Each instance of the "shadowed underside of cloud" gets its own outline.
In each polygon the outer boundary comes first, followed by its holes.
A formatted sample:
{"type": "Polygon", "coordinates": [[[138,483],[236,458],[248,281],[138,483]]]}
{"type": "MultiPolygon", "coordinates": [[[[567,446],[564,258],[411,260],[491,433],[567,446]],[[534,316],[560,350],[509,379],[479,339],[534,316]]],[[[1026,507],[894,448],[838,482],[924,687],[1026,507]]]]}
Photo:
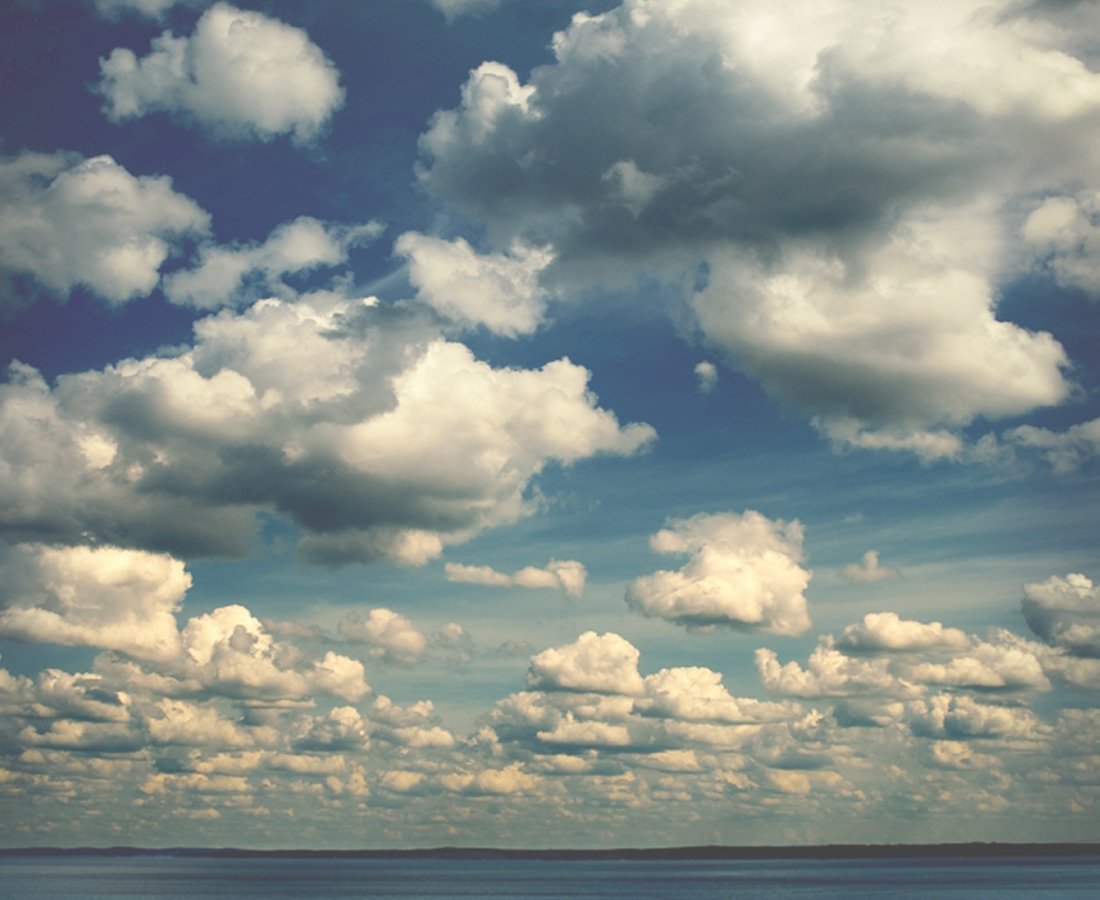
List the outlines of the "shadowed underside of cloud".
{"type": "Polygon", "coordinates": [[[534,69],[527,84],[501,63],[487,62],[472,71],[457,108],[438,112],[421,139],[421,184],[449,205],[481,224],[504,246],[520,236],[555,253],[543,281],[560,285],[692,272],[704,285],[689,298],[703,334],[777,398],[806,412],[829,439],[841,445],[911,451],[926,460],[964,456],[959,429],[977,418],[1000,419],[1062,402],[1070,396],[1066,354],[1054,338],[995,318],[998,287],[1019,273],[1021,258],[1049,266],[1064,283],[1083,284],[1096,217],[1087,194],[1036,205],[1035,197],[1081,183],[1097,190],[1089,147],[1095,145],[1100,82],[1079,30],[1096,24],[1090,7],[975,2],[896,7],[887,15],[852,0],[820,4],[628,1],[601,16],[579,14],[553,41],[556,62],[534,69]]]}
{"type": "Polygon", "coordinates": [[[330,564],[385,558],[418,565],[485,529],[516,521],[534,510],[526,491],[547,464],[568,465],[599,453],[634,454],[654,437],[649,425],[620,426],[613,414],[596,406],[586,370],[562,358],[538,370],[496,369],[476,359],[464,345],[441,339],[413,315],[324,293],[289,301],[262,300],[240,313],[226,311],[197,321],[195,344],[177,355],[131,359],[105,369],[63,377],[51,388],[32,370],[17,365],[0,392],[1,463],[5,472],[0,528],[10,539],[68,543],[94,541],[188,554],[234,555],[244,551],[255,530],[255,513],[266,509],[284,514],[304,532],[298,550],[307,559],[330,564]]]}

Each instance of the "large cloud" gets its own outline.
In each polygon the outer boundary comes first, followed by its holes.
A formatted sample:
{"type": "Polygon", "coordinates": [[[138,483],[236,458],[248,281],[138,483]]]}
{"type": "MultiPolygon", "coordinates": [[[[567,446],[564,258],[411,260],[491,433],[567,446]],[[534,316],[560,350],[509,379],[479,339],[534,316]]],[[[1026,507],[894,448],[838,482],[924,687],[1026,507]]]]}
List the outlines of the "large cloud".
{"type": "Polygon", "coordinates": [[[612,414],[595,406],[586,370],[562,359],[536,370],[493,369],[460,344],[440,340],[408,315],[332,295],[314,295],[295,302],[264,300],[240,313],[223,312],[196,322],[196,344],[177,355],[125,360],[110,368],[61,377],[53,390],[27,367],[15,367],[11,382],[0,387],[1,526],[10,538],[72,543],[94,540],[180,553],[234,554],[245,551],[260,509],[282,512],[303,529],[302,555],[328,564],[385,557],[417,565],[486,528],[514,521],[534,511],[526,490],[547,463],[569,464],[598,453],[632,454],[654,436],[645,425],[620,426],[612,414]]]}
{"type": "Polygon", "coordinates": [[[241,10],[219,2],[202,14],[191,37],[177,37],[168,31],[153,40],[149,54],[140,59],[129,49],[117,48],[101,64],[102,77],[98,89],[106,99],[105,112],[117,122],[160,110],[196,122],[222,136],[268,140],[282,134],[292,134],[297,142],[313,141],[345,99],[337,69],[304,31],[255,12],[241,10]]]}
{"type": "MultiPolygon", "coordinates": [[[[203,234],[209,227],[208,215],[188,198],[174,191],[170,177],[133,175],[107,155],[84,159],[74,154],[26,154],[0,160],[0,200],[6,212],[0,223],[0,268],[6,276],[30,276],[48,290],[64,297],[77,286],[83,286],[107,301],[116,305],[152,292],[159,280],[161,266],[182,237],[203,234]]],[[[0,307],[11,303],[16,293],[6,289],[0,307]]]]}
{"type": "Polygon", "coordinates": [[[691,555],[690,561],[677,571],[662,571],[634,580],[626,591],[628,605],[646,615],[662,618],[689,627],[705,628],[718,625],[790,635],[803,634],[810,626],[804,593],[812,574],[801,566],[802,526],[797,522],[771,521],[755,510],[740,514],[698,515],[690,519],[675,521],[651,538],[652,549],[664,553],[691,555]]]}
{"type": "Polygon", "coordinates": [[[438,112],[422,138],[421,183],[453,208],[486,225],[502,246],[518,235],[554,248],[550,278],[623,280],[644,271],[693,272],[706,284],[691,301],[705,334],[774,395],[806,411],[837,444],[913,451],[925,458],[958,456],[962,447],[958,429],[975,419],[1013,416],[1067,399],[1066,354],[1052,338],[995,318],[997,287],[1037,252],[1066,283],[1082,284],[1094,231],[1091,192],[1037,206],[1034,198],[1078,182],[1097,189],[1092,160],[1100,92],[1092,46],[1078,37],[1094,21],[1077,5],[967,2],[895,5],[887,14],[856,0],[813,3],[627,0],[603,16],[580,15],[554,39],[555,63],[534,69],[526,85],[508,66],[488,61],[470,73],[457,108],[438,112]]]}

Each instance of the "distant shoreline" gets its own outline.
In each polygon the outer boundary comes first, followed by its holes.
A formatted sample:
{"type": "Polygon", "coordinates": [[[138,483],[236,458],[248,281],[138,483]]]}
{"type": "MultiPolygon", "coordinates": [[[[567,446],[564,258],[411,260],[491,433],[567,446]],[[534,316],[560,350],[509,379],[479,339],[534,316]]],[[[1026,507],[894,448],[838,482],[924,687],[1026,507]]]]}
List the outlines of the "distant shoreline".
{"type": "Polygon", "coordinates": [[[936,844],[845,844],[810,846],[704,846],[578,850],[574,849],[505,849],[478,847],[444,847],[416,849],[326,850],[294,849],[272,850],[182,847],[160,848],[123,847],[44,847],[0,848],[0,857],[28,856],[47,857],[73,856],[197,858],[408,859],[575,861],[775,860],[792,859],[896,859],[1015,858],[1100,856],[1100,843],[971,843],[936,844]]]}

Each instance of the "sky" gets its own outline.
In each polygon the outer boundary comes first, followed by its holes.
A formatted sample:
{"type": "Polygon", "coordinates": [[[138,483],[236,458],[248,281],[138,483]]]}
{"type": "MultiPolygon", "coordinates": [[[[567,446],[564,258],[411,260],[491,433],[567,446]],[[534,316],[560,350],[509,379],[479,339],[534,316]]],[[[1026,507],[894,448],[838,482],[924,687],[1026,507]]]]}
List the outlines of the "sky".
{"type": "Polygon", "coordinates": [[[0,47],[0,846],[231,846],[256,848],[557,847],[1100,840],[1100,5],[1082,0],[790,0],[238,0],[18,0],[4,5],[0,47]]]}

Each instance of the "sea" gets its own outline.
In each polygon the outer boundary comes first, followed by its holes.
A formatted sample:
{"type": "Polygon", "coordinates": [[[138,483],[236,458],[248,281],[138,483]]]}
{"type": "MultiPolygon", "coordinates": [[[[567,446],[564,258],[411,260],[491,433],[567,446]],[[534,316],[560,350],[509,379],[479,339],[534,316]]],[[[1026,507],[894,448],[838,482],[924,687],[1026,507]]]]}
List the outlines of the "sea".
{"type": "Polygon", "coordinates": [[[11,855],[0,857],[0,898],[59,900],[98,898],[268,898],[559,898],[708,898],[883,898],[965,898],[975,900],[1014,898],[1100,898],[1100,856],[996,859],[594,860],[379,858],[362,859],[113,857],[72,855],[49,857],[11,855]]]}

